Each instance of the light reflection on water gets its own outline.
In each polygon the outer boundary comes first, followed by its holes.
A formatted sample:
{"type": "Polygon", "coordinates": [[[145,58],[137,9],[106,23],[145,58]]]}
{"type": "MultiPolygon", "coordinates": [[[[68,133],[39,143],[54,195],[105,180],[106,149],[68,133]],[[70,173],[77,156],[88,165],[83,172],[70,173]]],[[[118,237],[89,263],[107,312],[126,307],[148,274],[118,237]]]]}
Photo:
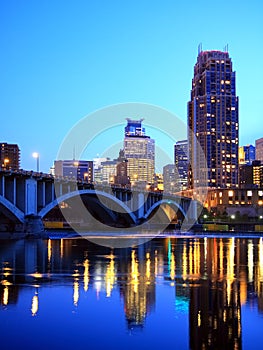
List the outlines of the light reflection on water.
{"type": "Polygon", "coordinates": [[[0,241],[0,304],[0,317],[1,331],[5,336],[1,343],[9,349],[16,349],[21,339],[25,348],[34,348],[38,343],[38,348],[61,348],[61,341],[65,349],[74,347],[96,349],[135,349],[170,347],[180,349],[261,349],[263,345],[260,329],[263,329],[263,238],[208,238],[157,238],[137,247],[121,249],[112,249],[96,245],[84,239],[76,239],[0,241]]]}

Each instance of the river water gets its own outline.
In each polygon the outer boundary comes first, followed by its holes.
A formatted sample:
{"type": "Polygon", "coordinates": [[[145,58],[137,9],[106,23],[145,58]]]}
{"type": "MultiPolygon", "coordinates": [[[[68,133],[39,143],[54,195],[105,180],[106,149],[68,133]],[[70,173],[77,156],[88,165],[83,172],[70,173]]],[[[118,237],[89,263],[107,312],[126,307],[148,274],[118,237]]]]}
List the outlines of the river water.
{"type": "Polygon", "coordinates": [[[170,236],[165,238],[155,238],[141,245],[129,248],[111,248],[97,245],[85,239],[63,239],[0,241],[0,266],[1,270],[0,299],[0,319],[1,349],[121,349],[223,349],[263,349],[263,238],[208,237],[176,238],[170,236]]]}

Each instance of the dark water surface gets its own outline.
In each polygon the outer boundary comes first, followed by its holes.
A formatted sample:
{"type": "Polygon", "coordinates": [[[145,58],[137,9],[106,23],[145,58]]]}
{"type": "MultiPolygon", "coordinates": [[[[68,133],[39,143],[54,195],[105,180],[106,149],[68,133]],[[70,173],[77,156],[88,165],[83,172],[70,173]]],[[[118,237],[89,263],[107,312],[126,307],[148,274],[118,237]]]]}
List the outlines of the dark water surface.
{"type": "Polygon", "coordinates": [[[1,349],[146,349],[263,349],[263,238],[156,238],[135,248],[112,249],[94,244],[85,239],[68,239],[0,241],[0,266],[1,270],[0,299],[0,319],[1,349]]]}

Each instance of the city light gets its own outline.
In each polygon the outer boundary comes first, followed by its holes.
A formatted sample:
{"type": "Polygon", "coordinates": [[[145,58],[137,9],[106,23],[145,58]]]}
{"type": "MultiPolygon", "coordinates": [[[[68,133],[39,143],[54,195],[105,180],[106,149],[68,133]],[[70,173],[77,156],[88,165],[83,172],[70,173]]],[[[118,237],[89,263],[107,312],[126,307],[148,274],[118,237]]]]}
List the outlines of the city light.
{"type": "Polygon", "coordinates": [[[4,161],[4,169],[7,170],[9,169],[7,169],[8,167],[8,163],[9,165],[10,161],[8,158],[5,158],[4,161]]]}

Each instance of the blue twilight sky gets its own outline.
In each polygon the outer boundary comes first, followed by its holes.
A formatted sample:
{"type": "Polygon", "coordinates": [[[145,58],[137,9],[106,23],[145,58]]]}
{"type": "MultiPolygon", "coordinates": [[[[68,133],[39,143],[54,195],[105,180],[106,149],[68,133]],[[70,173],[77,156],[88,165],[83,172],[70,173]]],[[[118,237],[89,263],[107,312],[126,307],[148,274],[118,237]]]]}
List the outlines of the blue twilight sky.
{"type": "MultiPolygon", "coordinates": [[[[263,51],[263,0],[252,0],[248,2],[237,0],[206,1],[148,0],[119,1],[63,0],[0,0],[0,122],[0,141],[19,144],[21,151],[21,167],[27,169],[35,169],[36,163],[31,155],[34,150],[40,153],[40,169],[47,172],[54,160],[62,140],[69,131],[81,118],[99,108],[118,103],[131,102],[143,102],[161,106],[186,121],[187,103],[189,99],[194,65],[196,61],[198,44],[202,42],[203,50],[221,50],[228,43],[233,66],[237,73],[237,93],[240,99],[240,144],[254,143],[254,140],[263,136],[262,117],[263,93],[262,89],[263,73],[262,63],[263,51]]],[[[104,150],[109,147],[114,137],[109,133],[103,142],[99,142],[87,151],[87,156],[91,158],[103,154],[104,150]]],[[[171,144],[166,151],[170,153],[172,158],[173,149],[171,144]]]]}

